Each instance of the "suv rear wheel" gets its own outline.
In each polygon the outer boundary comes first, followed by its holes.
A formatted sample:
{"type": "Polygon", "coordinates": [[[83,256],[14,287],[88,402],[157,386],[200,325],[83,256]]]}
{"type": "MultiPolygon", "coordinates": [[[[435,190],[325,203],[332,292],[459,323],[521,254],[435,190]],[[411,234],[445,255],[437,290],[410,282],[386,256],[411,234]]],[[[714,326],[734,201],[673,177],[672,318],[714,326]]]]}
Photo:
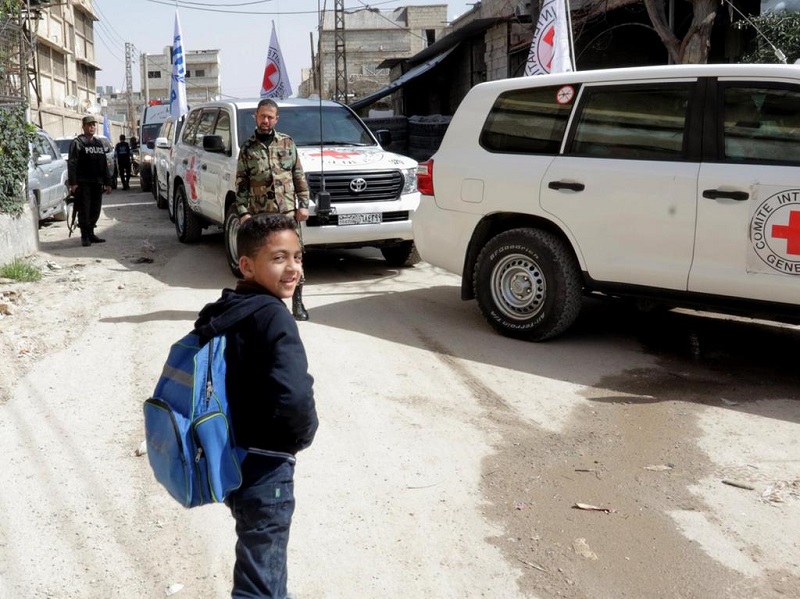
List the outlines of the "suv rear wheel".
{"type": "Polygon", "coordinates": [[[184,243],[191,243],[199,240],[202,233],[202,224],[197,216],[191,209],[188,204],[185,188],[182,184],[177,187],[175,196],[175,224],[178,240],[184,243]]]}
{"type": "Polygon", "coordinates": [[[506,231],[490,239],[480,252],[475,266],[473,282],[474,293],[482,315],[495,330],[506,336],[531,341],[541,341],[555,336],[567,329],[575,320],[580,310],[582,301],[582,283],[578,265],[570,251],[555,235],[542,230],[525,228],[506,231]]]}
{"type": "Polygon", "coordinates": [[[226,256],[229,267],[235,276],[241,278],[241,272],[238,265],[237,234],[239,229],[240,221],[236,208],[236,204],[234,202],[227,208],[224,226],[224,236],[226,256]]]}
{"type": "Polygon", "coordinates": [[[393,267],[409,267],[415,265],[420,261],[420,257],[414,244],[413,241],[404,241],[399,244],[379,248],[387,264],[393,267]]]}

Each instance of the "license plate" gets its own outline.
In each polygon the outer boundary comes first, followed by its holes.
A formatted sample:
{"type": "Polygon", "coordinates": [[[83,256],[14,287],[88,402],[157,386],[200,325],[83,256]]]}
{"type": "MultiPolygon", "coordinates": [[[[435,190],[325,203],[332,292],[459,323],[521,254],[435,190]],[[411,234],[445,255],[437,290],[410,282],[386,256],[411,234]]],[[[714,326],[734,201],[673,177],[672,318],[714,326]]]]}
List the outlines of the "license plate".
{"type": "Polygon", "coordinates": [[[378,224],[382,222],[382,213],[357,213],[355,214],[338,214],[338,225],[378,224]]]}

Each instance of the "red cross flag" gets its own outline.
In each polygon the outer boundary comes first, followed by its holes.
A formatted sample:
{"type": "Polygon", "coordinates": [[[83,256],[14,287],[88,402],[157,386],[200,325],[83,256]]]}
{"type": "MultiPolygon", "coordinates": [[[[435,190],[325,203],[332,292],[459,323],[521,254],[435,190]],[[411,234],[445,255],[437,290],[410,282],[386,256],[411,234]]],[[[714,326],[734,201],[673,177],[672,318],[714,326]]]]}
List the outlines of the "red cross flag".
{"type": "Polygon", "coordinates": [[[292,90],[288,75],[277,38],[274,22],[273,23],[266,64],[261,87],[260,96],[262,98],[284,99],[292,95],[292,90]]]}
{"type": "Polygon", "coordinates": [[[568,72],[574,70],[572,59],[570,36],[570,28],[568,24],[568,0],[545,0],[539,17],[529,53],[524,74],[526,76],[550,73],[568,72]]]}

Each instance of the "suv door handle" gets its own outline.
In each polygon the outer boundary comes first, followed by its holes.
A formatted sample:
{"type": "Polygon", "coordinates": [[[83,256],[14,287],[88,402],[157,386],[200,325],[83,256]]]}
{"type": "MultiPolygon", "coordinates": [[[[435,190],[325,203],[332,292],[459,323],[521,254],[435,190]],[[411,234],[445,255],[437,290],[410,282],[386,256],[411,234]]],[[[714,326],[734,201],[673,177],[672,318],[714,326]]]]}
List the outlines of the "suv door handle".
{"type": "Polygon", "coordinates": [[[746,192],[740,191],[725,191],[717,189],[709,189],[702,192],[703,197],[710,199],[731,199],[737,201],[744,201],[748,199],[750,195],[746,192]]]}
{"type": "Polygon", "coordinates": [[[577,192],[585,190],[585,185],[581,183],[573,183],[561,181],[552,181],[547,184],[550,189],[557,190],[566,189],[577,192]]]}
{"type": "Polygon", "coordinates": [[[201,166],[201,170],[205,171],[207,170],[207,166],[206,164],[202,164],[201,166]]]}

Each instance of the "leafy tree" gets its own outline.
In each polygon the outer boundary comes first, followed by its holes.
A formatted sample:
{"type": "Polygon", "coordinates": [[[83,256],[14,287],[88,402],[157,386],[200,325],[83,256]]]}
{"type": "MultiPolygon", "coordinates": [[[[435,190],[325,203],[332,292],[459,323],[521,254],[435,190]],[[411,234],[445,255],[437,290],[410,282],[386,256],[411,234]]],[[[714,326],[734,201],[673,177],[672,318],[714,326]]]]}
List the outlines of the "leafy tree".
{"type": "Polygon", "coordinates": [[[800,58],[800,12],[767,12],[759,16],[750,18],[752,25],[744,21],[737,22],[736,26],[740,28],[749,28],[754,30],[757,36],[757,45],[755,49],[742,57],[742,62],[757,63],[775,63],[782,62],[776,54],[773,46],[784,54],[788,63],[793,63],[800,58]]]}

